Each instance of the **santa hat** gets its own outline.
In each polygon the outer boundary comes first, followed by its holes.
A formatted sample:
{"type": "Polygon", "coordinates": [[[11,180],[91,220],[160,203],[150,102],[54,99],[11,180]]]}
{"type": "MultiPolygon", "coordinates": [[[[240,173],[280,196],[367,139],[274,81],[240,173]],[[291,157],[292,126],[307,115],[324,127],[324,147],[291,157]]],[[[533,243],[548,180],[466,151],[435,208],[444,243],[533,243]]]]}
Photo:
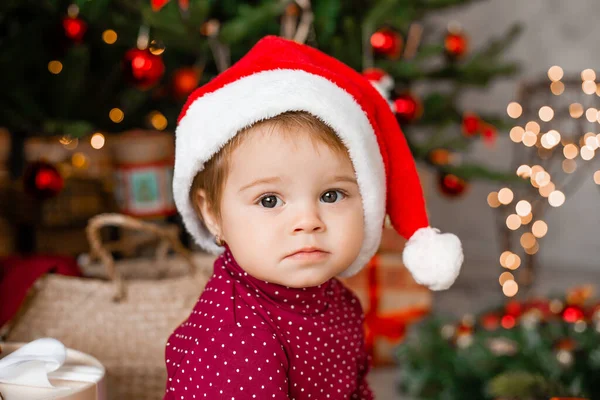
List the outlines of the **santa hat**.
{"type": "Polygon", "coordinates": [[[458,275],[463,259],[461,243],[453,234],[443,234],[429,225],[421,186],[412,155],[393,113],[386,101],[365,77],[348,66],[312,47],[274,36],[267,36],[259,41],[247,54],[231,67],[191,94],[180,115],[176,132],[176,151],[173,183],[174,199],[187,229],[202,248],[214,254],[221,254],[224,248],[216,244],[213,236],[197,216],[191,203],[189,194],[194,177],[203,168],[205,163],[242,129],[262,120],[271,118],[288,111],[305,111],[322,120],[335,131],[347,148],[355,170],[363,204],[365,233],[363,243],[357,258],[340,276],[345,277],[352,276],[364,267],[377,251],[380,243],[386,212],[394,229],[408,240],[403,253],[403,261],[417,282],[437,291],[450,287],[458,275]]]}

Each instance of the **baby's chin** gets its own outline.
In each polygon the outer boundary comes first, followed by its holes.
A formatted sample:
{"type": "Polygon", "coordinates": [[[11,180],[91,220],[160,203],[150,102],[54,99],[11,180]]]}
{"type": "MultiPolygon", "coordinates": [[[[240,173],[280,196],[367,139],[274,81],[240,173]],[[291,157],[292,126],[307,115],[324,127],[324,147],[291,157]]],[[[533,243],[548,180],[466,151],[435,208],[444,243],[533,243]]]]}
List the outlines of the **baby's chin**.
{"type": "Polygon", "coordinates": [[[292,288],[305,288],[318,286],[326,282],[334,276],[324,275],[321,273],[315,273],[315,271],[302,271],[300,272],[289,272],[285,277],[277,278],[278,282],[273,282],[275,283],[292,288]]]}

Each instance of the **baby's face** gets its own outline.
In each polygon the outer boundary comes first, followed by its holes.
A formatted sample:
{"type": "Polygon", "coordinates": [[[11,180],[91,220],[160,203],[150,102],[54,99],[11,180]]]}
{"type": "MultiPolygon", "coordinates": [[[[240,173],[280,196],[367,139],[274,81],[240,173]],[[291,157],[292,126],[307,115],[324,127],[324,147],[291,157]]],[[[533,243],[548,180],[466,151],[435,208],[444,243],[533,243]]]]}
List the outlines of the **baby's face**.
{"type": "Polygon", "coordinates": [[[325,145],[320,143],[313,144],[309,137],[310,132],[298,132],[296,140],[286,139],[270,126],[264,125],[247,132],[250,136],[234,151],[222,198],[221,225],[223,235],[239,265],[249,274],[259,279],[295,288],[317,286],[345,270],[358,256],[364,238],[364,226],[362,202],[351,161],[346,155],[336,153],[325,145]],[[289,256],[300,249],[313,246],[322,249],[324,253],[289,256]],[[264,180],[275,177],[272,181],[250,185],[258,180],[264,180]]]}

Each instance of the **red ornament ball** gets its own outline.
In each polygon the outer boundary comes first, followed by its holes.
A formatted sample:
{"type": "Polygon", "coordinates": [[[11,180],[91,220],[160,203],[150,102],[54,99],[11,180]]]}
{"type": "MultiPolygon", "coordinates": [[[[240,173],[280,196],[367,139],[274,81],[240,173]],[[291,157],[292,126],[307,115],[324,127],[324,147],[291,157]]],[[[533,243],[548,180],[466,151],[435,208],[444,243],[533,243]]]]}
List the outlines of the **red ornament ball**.
{"type": "Polygon", "coordinates": [[[400,34],[390,29],[380,29],[371,35],[370,40],[371,45],[375,53],[381,54],[393,58],[398,57],[403,49],[403,40],[400,34]]]}
{"type": "Polygon", "coordinates": [[[478,116],[470,113],[466,113],[463,117],[462,126],[462,130],[464,135],[469,137],[475,135],[479,132],[480,128],[480,120],[478,116]]]}
{"type": "Polygon", "coordinates": [[[516,324],[516,318],[510,315],[504,315],[501,320],[501,324],[504,329],[512,329],[516,324]]]}
{"type": "Polygon", "coordinates": [[[445,38],[445,46],[446,54],[453,58],[459,58],[463,56],[467,53],[468,49],[468,40],[466,36],[461,33],[448,33],[445,38]]]}
{"type": "Polygon", "coordinates": [[[422,115],[423,109],[422,105],[416,97],[409,93],[404,93],[394,98],[393,103],[393,108],[399,121],[402,122],[411,122],[417,119],[422,115]]]}
{"type": "Polygon", "coordinates": [[[572,323],[582,320],[585,318],[585,314],[582,308],[576,306],[570,305],[572,306],[568,306],[563,310],[562,315],[562,317],[565,322],[572,323]]]}
{"type": "Polygon", "coordinates": [[[514,317],[518,317],[522,315],[523,311],[523,307],[522,304],[517,301],[513,300],[508,302],[507,302],[505,306],[505,313],[514,317]]]}
{"type": "Polygon", "coordinates": [[[173,93],[175,97],[181,99],[187,97],[192,91],[198,87],[199,83],[202,73],[201,69],[196,67],[184,67],[175,71],[173,76],[172,83],[173,93]]]}
{"type": "Polygon", "coordinates": [[[481,133],[485,142],[487,145],[492,146],[495,144],[497,136],[497,132],[496,128],[492,125],[488,124],[484,124],[481,133]]]}
{"type": "Polygon", "coordinates": [[[52,165],[46,162],[38,161],[30,164],[26,169],[23,178],[24,190],[30,195],[38,199],[43,200],[51,198],[59,194],[64,186],[64,180],[57,169],[52,165]]]}
{"type": "Polygon", "coordinates": [[[161,57],[153,54],[147,49],[142,50],[135,48],[127,51],[125,54],[122,64],[123,69],[126,79],[140,89],[146,89],[155,85],[162,77],[165,71],[165,66],[161,57]]]}
{"type": "Polygon", "coordinates": [[[481,317],[481,324],[486,330],[491,331],[496,330],[500,325],[501,316],[495,313],[488,313],[481,317]]]}
{"type": "Polygon", "coordinates": [[[87,30],[87,26],[86,22],[79,18],[75,17],[70,17],[68,16],[63,18],[62,25],[64,29],[65,35],[70,39],[76,42],[81,42],[87,30]]]}
{"type": "Polygon", "coordinates": [[[453,174],[440,174],[439,185],[440,191],[445,195],[452,198],[461,196],[464,193],[468,186],[467,182],[453,174]]]}

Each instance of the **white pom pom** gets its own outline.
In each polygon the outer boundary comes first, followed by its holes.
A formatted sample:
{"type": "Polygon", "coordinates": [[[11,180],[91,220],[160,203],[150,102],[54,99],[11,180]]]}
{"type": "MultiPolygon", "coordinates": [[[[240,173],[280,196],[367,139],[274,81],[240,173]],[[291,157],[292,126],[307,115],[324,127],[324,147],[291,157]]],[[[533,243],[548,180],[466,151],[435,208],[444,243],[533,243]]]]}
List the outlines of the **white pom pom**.
{"type": "Polygon", "coordinates": [[[417,283],[422,284],[428,287],[432,290],[444,290],[449,288],[453,284],[457,277],[464,259],[461,242],[458,237],[450,233],[440,234],[440,230],[430,227],[426,227],[418,230],[413,234],[406,244],[403,254],[403,262],[414,278],[417,283]]]}

